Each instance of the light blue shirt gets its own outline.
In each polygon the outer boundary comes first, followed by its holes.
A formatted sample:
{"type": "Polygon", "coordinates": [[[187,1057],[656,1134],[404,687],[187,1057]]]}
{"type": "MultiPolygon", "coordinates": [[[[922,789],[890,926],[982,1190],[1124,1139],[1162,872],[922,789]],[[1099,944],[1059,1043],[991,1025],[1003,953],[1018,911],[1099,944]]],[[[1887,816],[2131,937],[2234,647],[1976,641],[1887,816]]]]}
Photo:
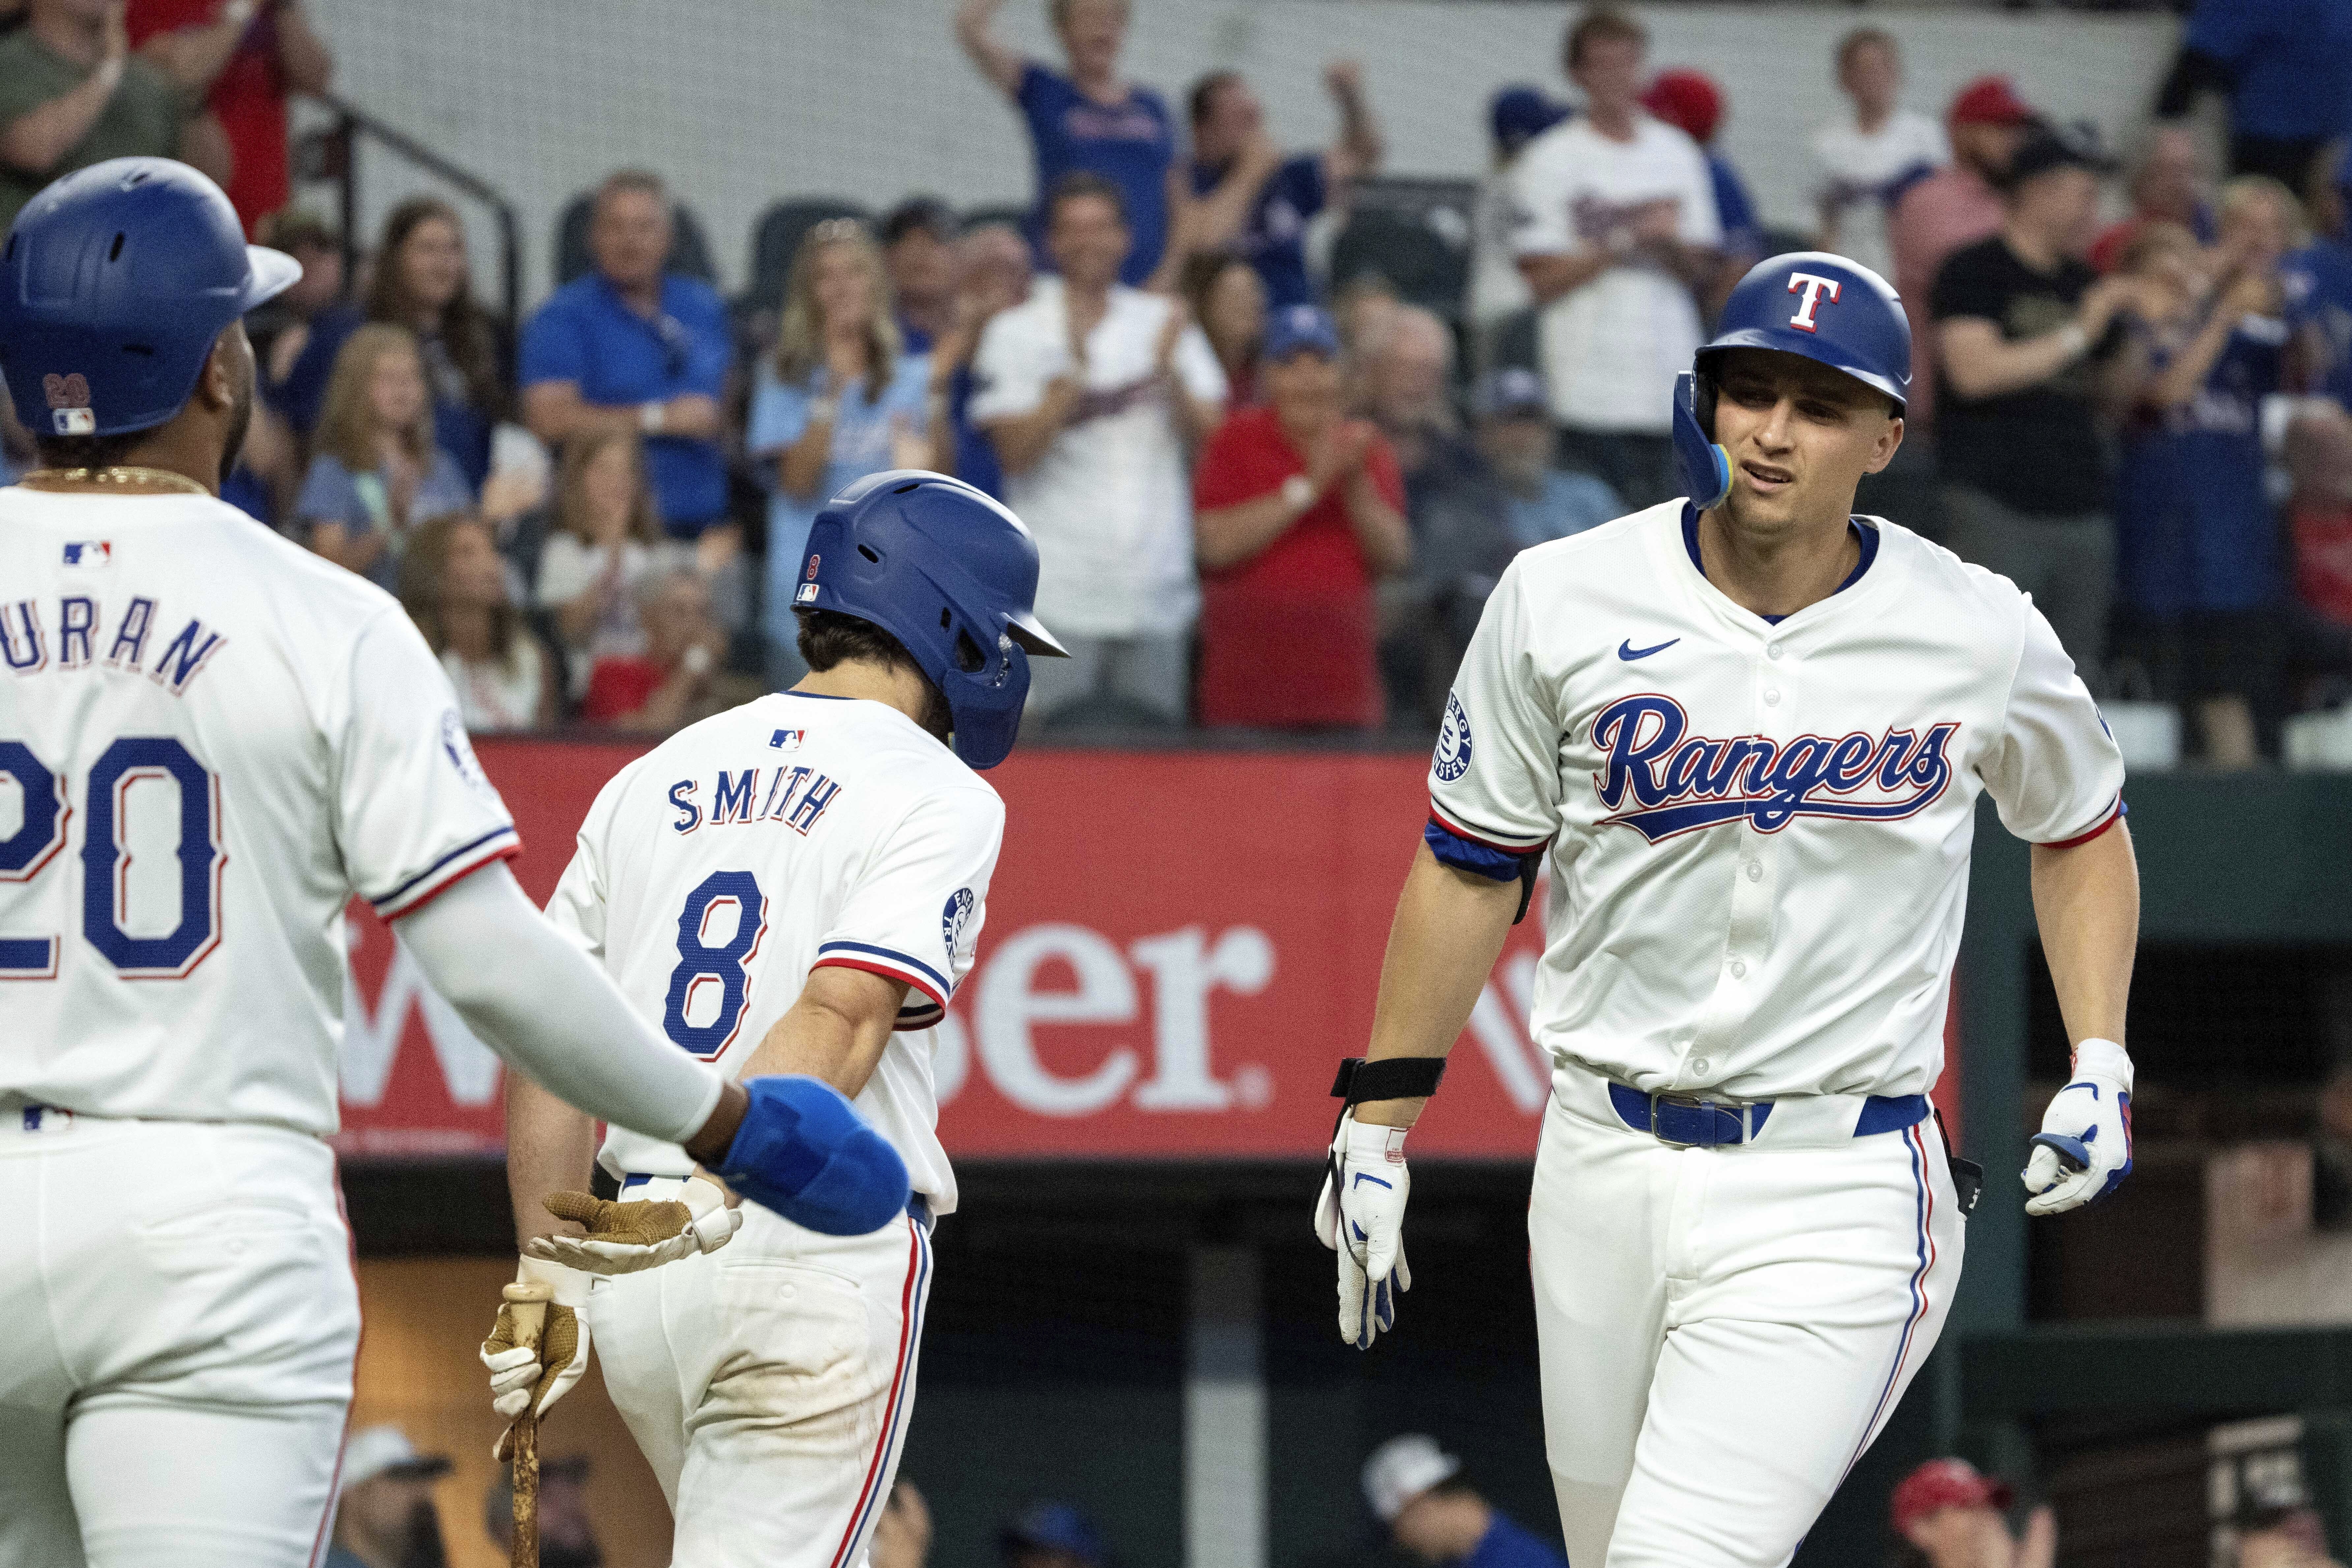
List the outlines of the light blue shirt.
{"type": "Polygon", "coordinates": [[[824,392],[829,375],[821,369],[803,385],[787,384],[777,376],[772,361],[761,365],[750,413],[746,445],[771,492],[768,513],[766,620],[768,632],[790,645],[796,633],[790,601],[804,558],[807,535],[815,516],[830,499],[856,480],[890,467],[893,421],[902,421],[911,434],[927,434],[928,355],[908,354],[898,360],[890,381],[878,398],[869,403],[863,379],[847,383],[837,397],[828,465],[816,493],[804,499],[785,494],[778,486],[775,459],[807,431],[812,402],[824,392]]]}
{"type": "Polygon", "coordinates": [[[1516,544],[1523,549],[1578,533],[1624,515],[1626,508],[1608,483],[1586,473],[1548,469],[1542,491],[1533,498],[1508,493],[1507,521],[1516,544]]]}
{"type": "Polygon", "coordinates": [[[436,447],[414,493],[404,526],[396,526],[391,514],[388,482],[379,471],[353,474],[341,460],[323,451],[313,457],[293,512],[306,539],[309,528],[325,522],[341,523],[352,538],[381,529],[390,529],[394,537],[366,575],[387,591],[397,592],[400,559],[409,530],[436,517],[471,509],[475,497],[452,456],[436,447]]]}

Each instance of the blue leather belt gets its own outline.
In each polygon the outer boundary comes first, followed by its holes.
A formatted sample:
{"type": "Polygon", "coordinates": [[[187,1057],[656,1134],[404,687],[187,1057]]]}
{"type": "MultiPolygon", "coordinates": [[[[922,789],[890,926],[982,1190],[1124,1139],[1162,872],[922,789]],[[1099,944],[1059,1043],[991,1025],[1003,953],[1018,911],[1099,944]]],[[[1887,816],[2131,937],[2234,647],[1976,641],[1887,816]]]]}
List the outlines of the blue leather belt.
{"type": "MultiPolygon", "coordinates": [[[[1725,1103],[1692,1095],[1650,1094],[1613,1081],[1608,1086],[1612,1104],[1627,1127],[1656,1136],[1662,1143],[1677,1147],[1721,1147],[1744,1144],[1760,1134],[1774,1106],[1771,1102],[1725,1103]]],[[[1928,1100],[1923,1093],[1902,1096],[1871,1096],[1866,1099],[1853,1132],[1856,1137],[1908,1128],[1928,1115],[1928,1100]]]]}
{"type": "MultiPolygon", "coordinates": [[[[907,1207],[907,1214],[928,1232],[933,1228],[934,1218],[925,1194],[911,1193],[907,1207]]],[[[645,1185],[656,1179],[679,1179],[659,1177],[648,1173],[628,1173],[622,1177],[619,1184],[619,1195],[625,1202],[632,1188],[645,1185]]]]}

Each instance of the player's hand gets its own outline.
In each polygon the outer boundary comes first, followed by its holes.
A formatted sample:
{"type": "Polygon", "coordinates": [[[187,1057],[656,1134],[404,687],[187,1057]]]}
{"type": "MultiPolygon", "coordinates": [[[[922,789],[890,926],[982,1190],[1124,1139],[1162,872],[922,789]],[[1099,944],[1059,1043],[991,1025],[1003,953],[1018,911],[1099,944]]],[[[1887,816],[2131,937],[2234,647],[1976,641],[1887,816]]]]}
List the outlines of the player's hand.
{"type": "MultiPolygon", "coordinates": [[[[580,1310],[586,1304],[592,1276],[551,1262],[524,1256],[519,1264],[518,1281],[545,1283],[554,1291],[537,1347],[517,1345],[512,1304],[501,1303],[491,1336],[483,1343],[479,1356],[489,1373],[493,1408],[510,1422],[528,1410],[541,1416],[579,1381],[587,1367],[591,1348],[589,1325],[580,1310]]],[[[512,1425],[494,1443],[493,1458],[502,1461],[507,1458],[512,1425]]]]}
{"type": "Polygon", "coordinates": [[[2062,1212],[2100,1200],[2120,1185],[2132,1168],[2130,1100],[2134,1077],[2132,1062],[2121,1045],[2095,1038],[2082,1042],[2075,1051],[2074,1077],[2052,1100],[2021,1177],[2031,1197],[2026,1212],[2039,1217],[2062,1212]]]}
{"type": "Polygon", "coordinates": [[[1329,1149],[1326,1176],[1314,1219],[1318,1239],[1338,1253],[1339,1327],[1342,1337],[1360,1349],[1369,1349],[1380,1333],[1393,1329],[1396,1295],[1410,1288],[1411,1277],[1402,1241],[1402,1225],[1410,1183],[1402,1149],[1405,1129],[1357,1122],[1344,1118],[1329,1149]]]}
{"type": "Polygon", "coordinates": [[[1153,364],[1155,374],[1164,377],[1172,372],[1174,355],[1178,343],[1191,321],[1190,309],[1181,298],[1171,298],[1169,302],[1168,314],[1155,343],[1153,364]]]}
{"type": "Polygon", "coordinates": [[[644,1270],[693,1256],[713,1252],[727,1244],[743,1220],[740,1209],[727,1206],[723,1190],[709,1180],[696,1177],[685,1181],[679,1200],[613,1202],[578,1192],[556,1192],[542,1202],[552,1217],[582,1224],[585,1235],[555,1234],[532,1238],[522,1249],[526,1257],[592,1274],[614,1275],[644,1270]]]}
{"type": "Polygon", "coordinates": [[[1643,203],[1633,210],[1631,219],[1631,226],[1635,241],[1643,245],[1657,245],[1678,239],[1680,198],[1663,197],[1643,203]]]}

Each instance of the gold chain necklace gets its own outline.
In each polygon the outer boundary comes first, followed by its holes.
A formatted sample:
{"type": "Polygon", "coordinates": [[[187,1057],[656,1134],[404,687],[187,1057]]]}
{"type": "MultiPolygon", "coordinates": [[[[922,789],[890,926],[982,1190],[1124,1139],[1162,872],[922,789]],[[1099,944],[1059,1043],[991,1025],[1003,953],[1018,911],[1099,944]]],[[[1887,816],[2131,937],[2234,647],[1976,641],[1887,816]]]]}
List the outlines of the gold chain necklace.
{"type": "Polygon", "coordinates": [[[110,465],[102,467],[79,467],[61,469],[37,469],[23,476],[20,483],[125,485],[152,485],[169,491],[211,496],[211,490],[181,475],[159,469],[132,465],[110,465]]]}

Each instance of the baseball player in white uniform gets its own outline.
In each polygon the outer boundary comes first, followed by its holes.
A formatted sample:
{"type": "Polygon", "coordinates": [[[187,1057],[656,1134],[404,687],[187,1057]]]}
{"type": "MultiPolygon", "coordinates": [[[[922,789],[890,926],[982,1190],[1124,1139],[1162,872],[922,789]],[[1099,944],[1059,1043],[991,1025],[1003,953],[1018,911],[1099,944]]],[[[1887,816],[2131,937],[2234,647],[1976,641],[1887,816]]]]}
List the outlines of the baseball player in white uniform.
{"type": "Polygon", "coordinates": [[[934,1220],[956,1207],[956,1183],[936,1135],[931,1032],[972,960],[1004,821],[1001,800],[977,774],[1009,753],[1028,684],[1028,655],[1060,652],[1033,615],[1037,551],[1014,516],[969,485],[905,470],[861,480],[817,517],[796,598],[809,675],[798,685],[690,727],[620,772],[592,808],[550,912],[601,960],[640,1014],[719,1071],[812,1073],[841,1090],[904,1157],[915,1195],[896,1226],[845,1237],[754,1213],[733,1240],[721,1193],[675,1143],[615,1128],[595,1155],[620,1189],[618,1203],[568,1190],[587,1186],[593,1134],[586,1117],[519,1082],[509,1095],[510,1172],[525,1277],[545,1278],[584,1319],[576,1351],[550,1384],[529,1351],[485,1345],[499,1409],[520,1414],[526,1380],[546,1386],[542,1411],[601,1347],[606,1385],[672,1503],[677,1568],[857,1568],[892,1483],[911,1405],[934,1220]]]}
{"type": "MultiPolygon", "coordinates": [[[[591,1113],[688,1146],[731,1172],[755,1145],[765,1161],[738,1185],[785,1202],[803,1166],[773,1153],[790,1119],[772,1091],[731,1085],[636,1021],[607,978],[532,908],[502,863],[519,850],[511,818],[474,759],[440,666],[389,595],[269,533],[214,496],[249,415],[255,365],[239,317],[299,275],[291,257],[247,246],[227,198],[194,170],[161,159],[103,162],[49,186],[18,214],[0,263],[0,366],[45,466],[0,496],[0,1540],[4,1568],[290,1568],[314,1560],[324,1538],[359,1335],[358,1299],[331,1155],[346,967],[344,906],[356,892],[395,926],[435,986],[491,1046],[591,1113]]],[[[793,1095],[822,1112],[839,1097],[813,1084],[793,1095]]]]}
{"type": "Polygon", "coordinates": [[[1409,1180],[1403,1145],[1541,865],[1549,878],[1531,1027],[1556,1064],[1528,1215],[1548,1445],[1570,1560],[1580,1568],[1777,1568],[1885,1421],[1938,1335],[1959,1271],[1967,1207],[1929,1107],[1961,925],[1977,796],[1990,791],[2007,829],[2032,841],[2032,896],[2075,1061],[2023,1172],[2031,1213],[2058,1212],[2105,1194],[2128,1171],[2131,1065],[2121,1042],[2138,909],[2117,750],[2062,646],[2024,594],[1887,520],[1849,516],[1859,478],[1884,466],[1900,443],[1911,349],[1900,302],[1875,274],[1823,254],[1771,258],[1748,274],[1677,395],[1677,448],[1690,497],[1521,554],[1492,595],[1456,684],[1431,772],[1432,816],[1392,928],[1367,1061],[1349,1065],[1317,1230],[1339,1252],[1341,1333],[1368,1346],[1409,1282],[1401,1231],[1409,1180]]]}

